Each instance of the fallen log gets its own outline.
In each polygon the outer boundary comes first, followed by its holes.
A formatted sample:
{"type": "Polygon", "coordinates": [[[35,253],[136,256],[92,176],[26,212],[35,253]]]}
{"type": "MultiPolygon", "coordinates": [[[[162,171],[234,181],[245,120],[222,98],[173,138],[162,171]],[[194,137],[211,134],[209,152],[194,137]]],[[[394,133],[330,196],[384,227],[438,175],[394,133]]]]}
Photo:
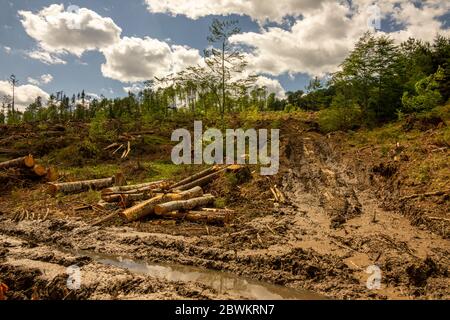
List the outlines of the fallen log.
{"type": "Polygon", "coordinates": [[[53,167],[49,167],[48,169],[47,167],[46,180],[49,182],[54,182],[58,180],[59,178],[59,174],[57,169],[53,167]]]}
{"type": "Polygon", "coordinates": [[[187,200],[183,200],[173,201],[156,205],[154,210],[156,215],[162,215],[170,212],[182,210],[191,210],[195,208],[209,205],[213,203],[215,199],[215,197],[211,195],[203,195],[205,196],[187,200]]]}
{"type": "Polygon", "coordinates": [[[170,189],[174,190],[176,188],[184,185],[199,179],[217,171],[219,168],[218,166],[214,166],[209,168],[195,174],[186,178],[171,186],[170,185],[170,189]]]}
{"type": "Polygon", "coordinates": [[[161,194],[154,197],[148,200],[142,202],[130,208],[123,211],[120,215],[124,218],[129,222],[138,220],[146,216],[150,215],[154,213],[155,206],[161,203],[168,201],[175,201],[186,200],[192,198],[198,197],[203,195],[203,190],[199,187],[198,187],[179,193],[161,194]]]}
{"type": "Polygon", "coordinates": [[[173,193],[166,194],[164,197],[164,200],[169,201],[177,201],[186,200],[194,198],[203,196],[203,191],[201,187],[198,186],[181,192],[173,193]]]}
{"type": "Polygon", "coordinates": [[[42,177],[47,175],[47,169],[41,165],[36,164],[33,168],[33,171],[37,176],[42,177]]]}
{"type": "Polygon", "coordinates": [[[223,172],[227,169],[225,168],[224,168],[206,176],[200,178],[189,183],[173,188],[172,190],[176,190],[181,191],[190,189],[198,186],[202,187],[209,183],[216,178],[223,172]]]}
{"type": "Polygon", "coordinates": [[[192,211],[182,212],[178,211],[168,212],[161,215],[163,217],[167,219],[183,220],[200,223],[204,223],[218,225],[223,225],[228,224],[232,221],[234,217],[234,213],[229,211],[215,212],[201,210],[199,211],[192,211]]]}
{"type": "Polygon", "coordinates": [[[141,193],[137,193],[139,194],[106,194],[101,196],[102,200],[109,203],[118,202],[131,203],[133,202],[146,200],[152,197],[152,195],[141,193]]]}
{"type": "Polygon", "coordinates": [[[166,188],[168,184],[166,181],[162,180],[158,181],[140,184],[132,185],[117,186],[115,187],[106,188],[102,190],[102,194],[113,194],[120,193],[124,192],[139,193],[146,191],[150,191],[156,189],[164,189],[166,188]]]}
{"type": "Polygon", "coordinates": [[[22,157],[15,159],[3,162],[0,163],[0,169],[6,169],[10,168],[19,167],[17,168],[24,167],[33,168],[35,165],[35,161],[32,155],[27,155],[29,156],[22,157]]]}
{"type": "Polygon", "coordinates": [[[154,211],[155,206],[163,201],[164,197],[164,195],[158,195],[150,199],[140,203],[128,209],[127,209],[120,213],[120,216],[124,218],[129,222],[135,221],[140,219],[153,213],[154,211]]]}
{"type": "Polygon", "coordinates": [[[111,177],[109,178],[92,180],[80,181],[64,183],[49,183],[48,192],[54,195],[59,192],[64,193],[78,193],[86,191],[92,189],[97,190],[109,187],[113,185],[118,181],[120,184],[120,180],[124,177],[120,175],[116,175],[115,177],[111,177]]]}

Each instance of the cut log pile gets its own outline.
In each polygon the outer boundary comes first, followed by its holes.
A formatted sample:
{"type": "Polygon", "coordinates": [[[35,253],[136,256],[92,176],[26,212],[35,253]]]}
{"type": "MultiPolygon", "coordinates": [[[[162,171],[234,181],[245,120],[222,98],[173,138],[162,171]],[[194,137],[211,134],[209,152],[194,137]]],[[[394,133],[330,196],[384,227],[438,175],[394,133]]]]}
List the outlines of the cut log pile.
{"type": "Polygon", "coordinates": [[[56,168],[51,167],[47,168],[37,163],[33,156],[34,155],[30,155],[6,161],[0,163],[0,177],[6,178],[8,180],[18,180],[49,181],[55,181],[59,178],[56,168]]]}
{"type": "Polygon", "coordinates": [[[63,193],[73,193],[86,191],[92,189],[101,190],[101,200],[97,205],[87,207],[105,215],[93,224],[98,225],[119,216],[127,222],[134,222],[150,216],[154,218],[182,220],[220,225],[229,224],[235,214],[232,210],[208,208],[214,206],[215,198],[212,194],[204,194],[203,187],[220,176],[220,174],[228,170],[235,171],[240,169],[235,166],[214,166],[173,184],[165,180],[132,185],[118,185],[116,177],[95,180],[49,184],[49,190],[50,194],[63,193]]]}

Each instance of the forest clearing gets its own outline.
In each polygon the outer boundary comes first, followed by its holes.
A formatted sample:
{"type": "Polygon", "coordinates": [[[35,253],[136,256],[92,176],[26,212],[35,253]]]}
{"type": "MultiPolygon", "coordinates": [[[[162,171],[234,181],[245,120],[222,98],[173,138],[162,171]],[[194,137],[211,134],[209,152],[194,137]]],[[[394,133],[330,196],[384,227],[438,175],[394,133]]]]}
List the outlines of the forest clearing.
{"type": "MultiPolygon", "coordinates": [[[[255,127],[282,123],[280,173],[274,177],[261,177],[253,166],[218,167],[178,166],[170,164],[170,129],[146,128],[141,136],[133,136],[128,157],[123,160],[107,146],[99,145],[101,163],[80,157],[67,159],[67,165],[58,166],[58,182],[3,178],[2,186],[0,226],[2,237],[2,276],[10,285],[9,297],[44,299],[148,298],[167,299],[187,298],[204,299],[255,298],[238,291],[233,297],[217,290],[209,276],[207,282],[187,281],[174,285],[166,279],[128,272],[116,266],[101,263],[99,257],[114,257],[137,262],[190,266],[219,271],[212,279],[221,279],[220,273],[224,271],[246,278],[298,290],[297,297],[314,298],[373,298],[377,299],[448,298],[448,217],[449,203],[447,150],[437,148],[435,139],[421,140],[426,136],[438,137],[443,129],[433,129],[432,134],[413,131],[400,139],[395,137],[398,127],[381,130],[376,135],[393,135],[381,147],[366,141],[367,133],[357,133],[352,136],[342,133],[324,135],[317,131],[313,113],[284,115],[268,113],[255,120],[255,127]],[[78,264],[84,272],[101,271],[79,290],[71,291],[66,288],[66,267],[78,264]],[[442,171],[432,170],[433,178],[426,184],[415,184],[412,178],[417,170],[407,157],[413,157],[422,163],[431,159],[442,171]],[[366,288],[367,267],[375,263],[383,270],[383,288],[375,292],[366,288]],[[208,192],[211,196],[200,209],[176,211],[183,199],[202,199],[208,192]],[[170,208],[148,206],[156,198],[166,197],[170,208]],[[118,173],[129,182],[127,187],[112,186],[118,173]],[[80,179],[98,179],[87,187],[73,188],[80,179]],[[147,203],[147,213],[132,209],[147,203]],[[70,165],[80,161],[86,163],[75,169],[70,165]],[[54,189],[72,184],[72,189],[54,189]],[[36,270],[52,270],[41,275],[36,270]],[[153,142],[146,144],[139,141],[147,139],[153,142]],[[417,150],[417,141],[424,141],[417,150]],[[295,138],[301,132],[301,139],[295,138]]],[[[33,152],[45,162],[52,157],[45,154],[57,145],[48,142],[49,149],[40,152],[40,135],[46,132],[20,126],[2,128],[3,137],[14,136],[18,130],[27,134],[11,143],[31,146],[15,154],[33,152]]],[[[60,142],[59,148],[73,139],[83,141],[83,130],[77,130],[77,137],[68,124],[57,138],[60,142]]],[[[273,297],[285,297],[274,289],[273,297]]]]}

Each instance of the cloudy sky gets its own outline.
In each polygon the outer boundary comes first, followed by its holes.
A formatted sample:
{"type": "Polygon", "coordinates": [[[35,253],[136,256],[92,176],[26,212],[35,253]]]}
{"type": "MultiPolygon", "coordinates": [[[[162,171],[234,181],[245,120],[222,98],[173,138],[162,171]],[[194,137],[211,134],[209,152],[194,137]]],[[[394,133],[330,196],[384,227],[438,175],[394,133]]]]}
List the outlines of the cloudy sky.
{"type": "Polygon", "coordinates": [[[16,98],[19,105],[25,106],[39,96],[46,98],[51,93],[62,91],[69,95],[84,90],[93,95],[112,97],[125,95],[127,91],[139,88],[141,81],[181,70],[187,66],[201,63],[203,50],[207,45],[208,27],[214,17],[227,17],[239,19],[242,34],[234,36],[230,41],[246,49],[250,63],[248,71],[260,74],[258,84],[267,86],[269,90],[282,97],[285,91],[302,89],[313,75],[322,77],[331,72],[335,71],[361,35],[368,30],[390,34],[398,43],[412,36],[426,40],[432,40],[436,34],[450,35],[450,1],[444,0],[415,1],[409,0],[218,0],[78,0],[57,2],[44,0],[0,0],[0,97],[11,92],[6,79],[14,73],[20,81],[16,98]]]}

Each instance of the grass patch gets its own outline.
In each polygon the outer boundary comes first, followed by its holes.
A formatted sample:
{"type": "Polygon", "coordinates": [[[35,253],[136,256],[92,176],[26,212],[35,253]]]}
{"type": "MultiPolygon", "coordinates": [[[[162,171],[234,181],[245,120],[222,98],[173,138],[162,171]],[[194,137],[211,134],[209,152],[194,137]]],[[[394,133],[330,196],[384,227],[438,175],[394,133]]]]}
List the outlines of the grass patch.
{"type": "Polygon", "coordinates": [[[183,166],[174,164],[170,161],[157,161],[155,162],[151,162],[143,163],[143,167],[147,170],[148,174],[149,181],[168,179],[177,179],[183,170],[183,166]]]}
{"type": "Polygon", "coordinates": [[[61,173],[64,175],[70,180],[77,181],[79,180],[96,179],[111,177],[121,171],[120,167],[115,164],[100,164],[98,165],[87,166],[81,167],[71,167],[66,169],[61,173]]]}
{"type": "Polygon", "coordinates": [[[169,139],[164,137],[152,135],[150,136],[145,136],[143,139],[145,144],[152,145],[162,145],[173,144],[173,142],[169,139]]]}

